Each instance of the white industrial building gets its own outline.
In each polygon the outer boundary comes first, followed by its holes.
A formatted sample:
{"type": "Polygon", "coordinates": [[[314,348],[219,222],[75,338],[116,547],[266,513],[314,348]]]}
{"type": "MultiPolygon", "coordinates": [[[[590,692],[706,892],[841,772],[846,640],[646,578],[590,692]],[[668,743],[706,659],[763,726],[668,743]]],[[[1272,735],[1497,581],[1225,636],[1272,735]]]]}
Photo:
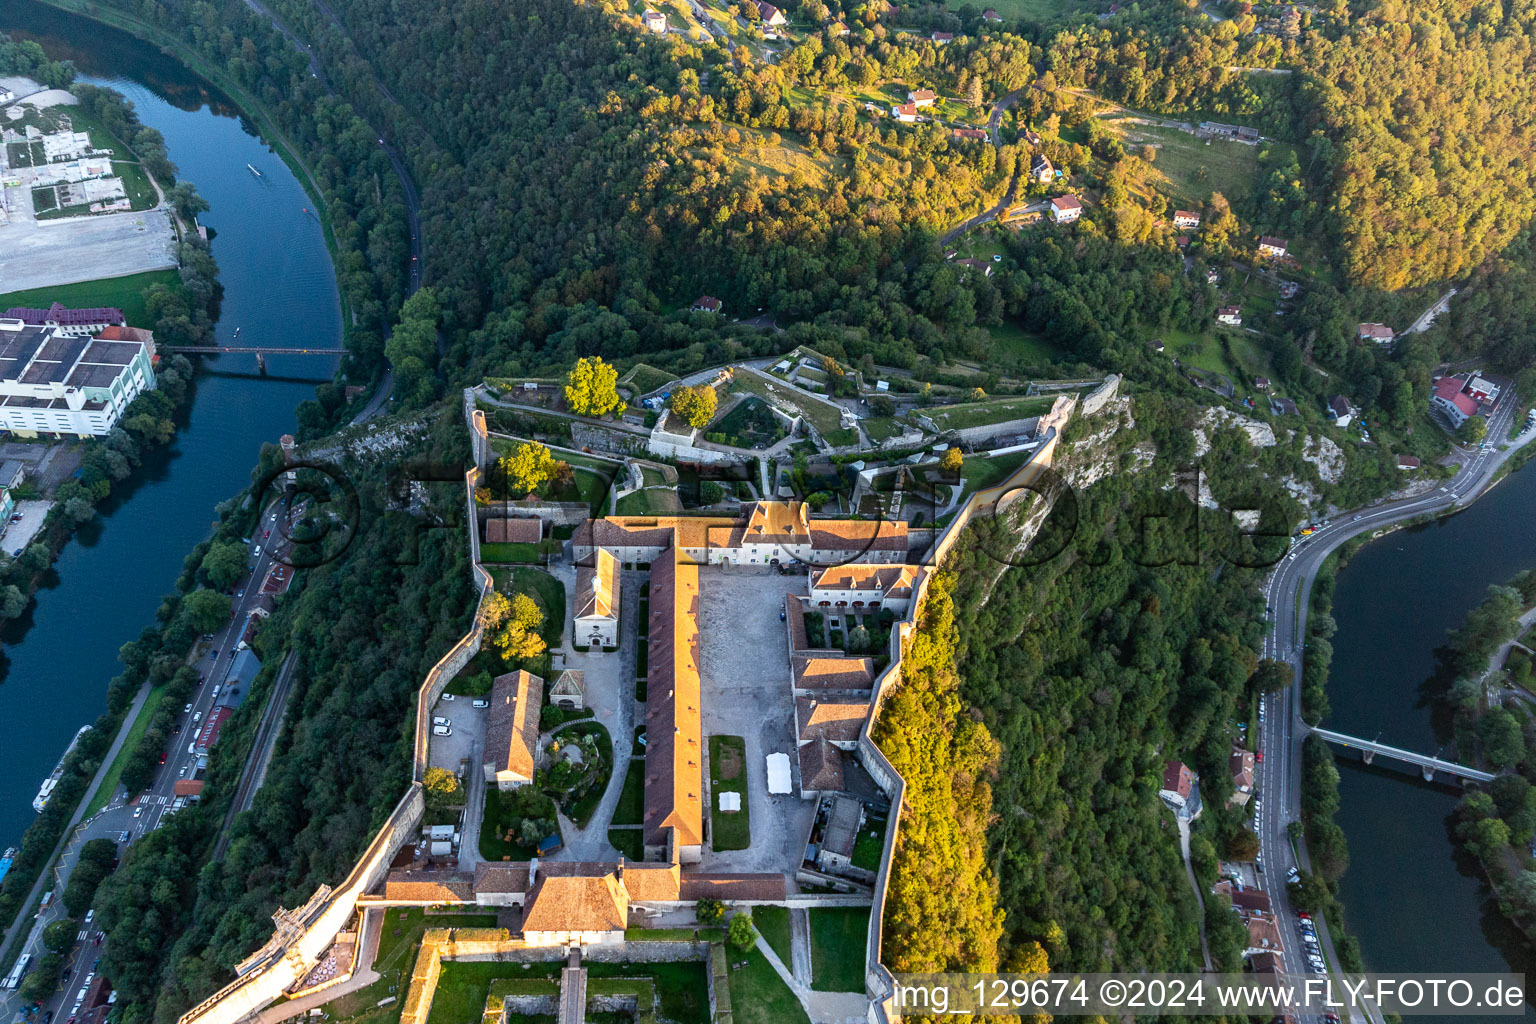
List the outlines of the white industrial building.
{"type": "Polygon", "coordinates": [[[103,436],[113,428],[134,398],[155,385],[149,344],[136,340],[107,340],[67,335],[58,328],[32,326],[19,319],[0,319],[0,428],[22,437],[53,436],[103,436]]]}

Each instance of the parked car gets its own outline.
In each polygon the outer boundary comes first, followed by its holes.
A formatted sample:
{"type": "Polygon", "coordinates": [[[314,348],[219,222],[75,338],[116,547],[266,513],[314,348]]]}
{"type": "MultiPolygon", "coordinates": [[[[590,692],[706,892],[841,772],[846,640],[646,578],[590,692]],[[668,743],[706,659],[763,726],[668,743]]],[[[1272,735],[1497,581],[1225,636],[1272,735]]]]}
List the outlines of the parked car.
{"type": "Polygon", "coordinates": [[[476,699],[472,701],[472,707],[477,708],[488,708],[490,702],[486,699],[476,699]]]}
{"type": "Polygon", "coordinates": [[[434,735],[441,736],[452,736],[452,731],[451,726],[441,725],[436,725],[433,730],[434,735]]]}
{"type": "Polygon", "coordinates": [[[443,701],[448,702],[454,701],[456,698],[454,694],[450,693],[444,693],[441,698],[443,701]]]}

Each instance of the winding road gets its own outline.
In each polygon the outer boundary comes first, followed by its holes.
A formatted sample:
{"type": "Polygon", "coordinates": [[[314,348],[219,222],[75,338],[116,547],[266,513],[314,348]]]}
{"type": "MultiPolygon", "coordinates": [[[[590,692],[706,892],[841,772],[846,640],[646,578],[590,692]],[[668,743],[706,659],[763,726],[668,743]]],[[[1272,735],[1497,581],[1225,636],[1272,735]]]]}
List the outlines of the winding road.
{"type": "MultiPolygon", "coordinates": [[[[1287,829],[1289,822],[1300,820],[1301,748],[1309,730],[1301,717],[1301,675],[1309,594],[1319,569],[1330,554],[1346,541],[1416,517],[1438,514],[1471,503],[1491,485],[1500,466],[1515,451],[1536,438],[1536,429],[1529,429],[1501,450],[1463,452],[1464,460],[1453,478],[1429,493],[1372,506],[1357,513],[1345,513],[1328,526],[1292,545],[1265,586],[1266,614],[1271,625],[1262,654],[1292,666],[1295,682],[1282,693],[1266,697],[1266,720],[1260,724],[1257,747],[1266,757],[1257,766],[1257,792],[1265,804],[1256,825],[1269,893],[1286,949],[1286,967],[1294,973],[1303,970],[1301,935],[1284,880],[1290,867],[1311,870],[1304,843],[1293,852],[1287,829]]],[[[1506,438],[1518,402],[1509,388],[1489,421],[1488,438],[1506,438]]],[[[1325,920],[1317,917],[1318,935],[1331,970],[1341,969],[1325,920]]]]}

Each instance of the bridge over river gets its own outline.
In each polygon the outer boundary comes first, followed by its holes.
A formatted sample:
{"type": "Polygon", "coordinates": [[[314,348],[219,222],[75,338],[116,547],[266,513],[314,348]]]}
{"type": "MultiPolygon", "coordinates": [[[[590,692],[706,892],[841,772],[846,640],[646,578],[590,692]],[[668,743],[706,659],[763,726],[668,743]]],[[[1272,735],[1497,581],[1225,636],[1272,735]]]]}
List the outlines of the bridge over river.
{"type": "Polygon", "coordinates": [[[1367,740],[1320,728],[1313,728],[1311,732],[1328,742],[1342,746],[1361,750],[1365,763],[1371,763],[1377,754],[1418,766],[1425,780],[1431,780],[1436,772],[1440,772],[1479,782],[1490,782],[1495,778],[1495,774],[1436,757],[1420,754],[1371,740],[1367,740]]]}

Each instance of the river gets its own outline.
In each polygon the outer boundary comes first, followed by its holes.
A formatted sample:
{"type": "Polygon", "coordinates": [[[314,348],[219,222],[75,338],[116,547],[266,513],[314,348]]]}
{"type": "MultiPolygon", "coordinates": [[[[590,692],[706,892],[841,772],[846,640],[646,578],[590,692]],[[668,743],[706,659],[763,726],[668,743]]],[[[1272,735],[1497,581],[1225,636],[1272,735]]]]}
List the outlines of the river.
{"type": "MultiPolygon", "coordinates": [[[[98,509],[100,515],[67,545],[29,612],[0,632],[8,662],[0,672],[0,721],[7,722],[5,772],[0,775],[0,846],[14,844],[35,816],[30,802],[76,731],[104,711],[106,685],[119,670],[117,649],[151,623],[163,595],[172,588],[187,552],[210,533],[216,505],[248,485],[260,446],[294,429],[296,406],[336,369],[331,357],[281,357],[268,360],[272,377],[260,378],[251,354],[206,358],[174,443],[152,455],[134,477],[98,509]]],[[[0,3],[0,31],[40,42],[52,57],[74,60],[84,82],[113,87],[131,99],[144,123],[161,131],[181,177],[192,182],[211,205],[200,220],[216,234],[211,248],[220,268],[225,297],[216,333],[219,344],[243,343],[285,347],[335,347],[341,341],[341,315],[334,271],[312,203],[291,171],[251,130],[224,96],[153,47],[111,28],[26,0],[0,3]]]]}
{"type": "MultiPolygon", "coordinates": [[[[1435,751],[1450,737],[1444,715],[1432,710],[1423,692],[1436,671],[1435,649],[1488,589],[1536,563],[1536,468],[1511,475],[1466,511],[1426,526],[1392,534],[1361,549],[1338,577],[1333,613],[1338,624],[1329,690],[1332,728],[1423,752],[1435,751]]],[[[1454,849],[1447,832],[1447,818],[1460,798],[1460,786],[1423,783],[1417,774],[1382,761],[1370,768],[1349,753],[1340,753],[1341,824],[1348,838],[1351,866],[1340,885],[1349,930],[1360,939],[1367,969],[1379,971],[1517,971],[1536,977],[1536,950],[1501,918],[1473,864],[1454,849]]]]}

